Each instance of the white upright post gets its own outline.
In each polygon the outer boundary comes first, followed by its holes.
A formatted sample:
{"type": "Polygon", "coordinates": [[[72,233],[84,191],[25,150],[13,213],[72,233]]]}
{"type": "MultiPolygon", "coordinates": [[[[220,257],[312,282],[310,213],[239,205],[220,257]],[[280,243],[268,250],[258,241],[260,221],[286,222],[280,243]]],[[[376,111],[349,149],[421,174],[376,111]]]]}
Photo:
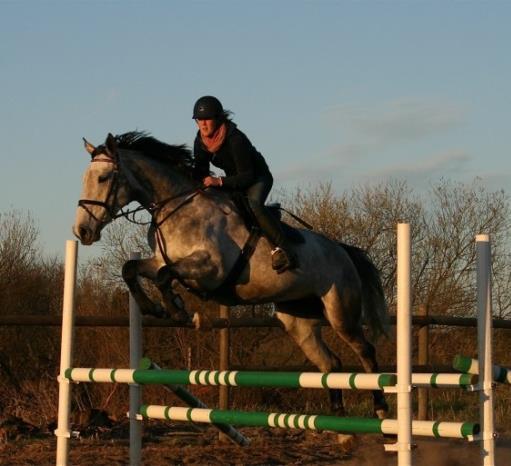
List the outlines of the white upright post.
{"type": "Polygon", "coordinates": [[[493,409],[494,401],[494,393],[492,351],[492,306],[491,283],[491,251],[489,235],[476,235],[477,269],[477,294],[478,316],[478,352],[479,374],[479,390],[481,433],[481,445],[482,465],[487,466],[495,466],[494,413],[493,409]]]}
{"type": "Polygon", "coordinates": [[[77,257],[78,246],[77,241],[71,240],[66,241],[64,284],[61,345],[60,373],[58,378],[59,386],[58,421],[57,428],[55,432],[57,439],[57,443],[56,466],[68,466],[70,431],[71,383],[65,376],[65,370],[72,367],[74,324],[77,257]]]}
{"type": "Polygon", "coordinates": [[[411,448],[412,434],[411,393],[411,268],[411,242],[410,225],[399,223],[397,227],[397,323],[396,327],[397,351],[397,403],[398,437],[397,446],[399,466],[412,466],[412,452],[411,448]]]}
{"type": "MultiPolygon", "coordinates": [[[[142,434],[142,422],[138,415],[141,404],[141,388],[139,384],[134,383],[129,385],[129,408],[130,430],[130,466],[139,466],[141,462],[142,434]]],[[[138,369],[142,355],[142,319],[139,307],[131,293],[129,294],[129,318],[130,324],[129,331],[130,353],[130,368],[134,369],[138,369]]],[[[132,252],[130,255],[130,260],[139,260],[142,254],[132,252]]]]}

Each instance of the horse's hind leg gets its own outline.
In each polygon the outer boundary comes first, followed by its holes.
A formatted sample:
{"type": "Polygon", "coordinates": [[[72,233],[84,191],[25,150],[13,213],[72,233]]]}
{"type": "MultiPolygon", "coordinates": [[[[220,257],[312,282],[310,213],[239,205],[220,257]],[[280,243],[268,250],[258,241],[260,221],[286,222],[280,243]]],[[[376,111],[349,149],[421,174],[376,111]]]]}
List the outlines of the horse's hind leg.
{"type": "MultiPolygon", "coordinates": [[[[286,331],[301,349],[307,358],[322,372],[340,372],[341,368],[341,360],[326,346],[321,337],[321,331],[320,320],[297,317],[281,312],[277,312],[277,317],[284,325],[286,331]]],[[[330,389],[329,393],[331,410],[335,415],[344,416],[344,410],[342,398],[342,391],[338,389],[330,389]]]]}
{"type": "MultiPolygon", "coordinates": [[[[362,327],[360,323],[361,305],[359,298],[355,296],[353,292],[347,292],[342,297],[334,285],[322,299],[325,309],[325,315],[334,330],[352,349],[357,355],[360,360],[365,371],[369,373],[377,373],[379,370],[374,346],[365,338],[362,327]]],[[[388,410],[388,406],[381,390],[372,390],[375,414],[380,418],[384,418],[388,410]]]]}

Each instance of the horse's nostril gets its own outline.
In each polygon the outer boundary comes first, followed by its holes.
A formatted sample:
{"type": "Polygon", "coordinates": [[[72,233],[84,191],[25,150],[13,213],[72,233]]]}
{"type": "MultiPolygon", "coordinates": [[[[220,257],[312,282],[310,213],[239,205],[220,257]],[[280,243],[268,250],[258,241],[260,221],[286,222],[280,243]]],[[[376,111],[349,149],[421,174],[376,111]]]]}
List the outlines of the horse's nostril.
{"type": "Polygon", "coordinates": [[[79,226],[79,235],[80,239],[85,240],[87,239],[90,233],[90,229],[86,227],[81,226],[80,228],[79,226]]]}

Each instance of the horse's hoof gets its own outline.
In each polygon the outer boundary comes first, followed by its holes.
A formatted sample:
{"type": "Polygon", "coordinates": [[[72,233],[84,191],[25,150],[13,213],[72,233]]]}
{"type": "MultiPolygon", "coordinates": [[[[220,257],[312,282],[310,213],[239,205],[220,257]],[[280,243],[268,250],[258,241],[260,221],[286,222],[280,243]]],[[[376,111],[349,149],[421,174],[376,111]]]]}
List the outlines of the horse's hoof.
{"type": "Polygon", "coordinates": [[[387,418],[387,415],[388,411],[384,409],[376,409],[375,412],[375,414],[377,418],[382,420],[387,418]]]}
{"type": "Polygon", "coordinates": [[[353,434],[337,434],[337,441],[344,453],[349,453],[353,452],[356,447],[357,443],[357,439],[355,435],[353,434]]]}
{"type": "Polygon", "coordinates": [[[397,435],[395,434],[383,434],[382,436],[383,440],[383,444],[393,444],[397,442],[397,435]]]}
{"type": "Polygon", "coordinates": [[[150,315],[157,318],[169,318],[170,316],[167,310],[161,306],[159,305],[155,305],[145,313],[144,314],[150,315]]]}
{"type": "Polygon", "coordinates": [[[345,406],[339,407],[340,406],[335,406],[331,408],[331,415],[333,415],[337,417],[346,417],[346,411],[344,407],[345,406]]]}
{"type": "Polygon", "coordinates": [[[192,319],[190,315],[183,309],[173,309],[169,311],[170,313],[170,318],[177,323],[185,325],[187,324],[191,324],[192,323],[192,319]]]}
{"type": "Polygon", "coordinates": [[[192,321],[194,325],[196,330],[211,330],[213,326],[211,321],[208,317],[201,314],[197,312],[195,312],[193,316],[192,321]]]}

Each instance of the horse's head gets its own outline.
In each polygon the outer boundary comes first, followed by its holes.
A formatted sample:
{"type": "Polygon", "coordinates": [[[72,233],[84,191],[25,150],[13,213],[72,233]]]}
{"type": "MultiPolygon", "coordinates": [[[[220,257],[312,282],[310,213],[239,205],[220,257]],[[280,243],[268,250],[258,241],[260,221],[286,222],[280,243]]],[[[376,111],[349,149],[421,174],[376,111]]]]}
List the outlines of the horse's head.
{"type": "Polygon", "coordinates": [[[73,232],[80,240],[82,244],[89,245],[99,240],[101,231],[108,223],[115,219],[118,211],[129,202],[128,189],[119,169],[119,163],[117,144],[115,137],[109,134],[104,145],[95,147],[84,139],[86,151],[91,155],[91,162],[84,174],[81,198],[79,200],[73,232]]]}

